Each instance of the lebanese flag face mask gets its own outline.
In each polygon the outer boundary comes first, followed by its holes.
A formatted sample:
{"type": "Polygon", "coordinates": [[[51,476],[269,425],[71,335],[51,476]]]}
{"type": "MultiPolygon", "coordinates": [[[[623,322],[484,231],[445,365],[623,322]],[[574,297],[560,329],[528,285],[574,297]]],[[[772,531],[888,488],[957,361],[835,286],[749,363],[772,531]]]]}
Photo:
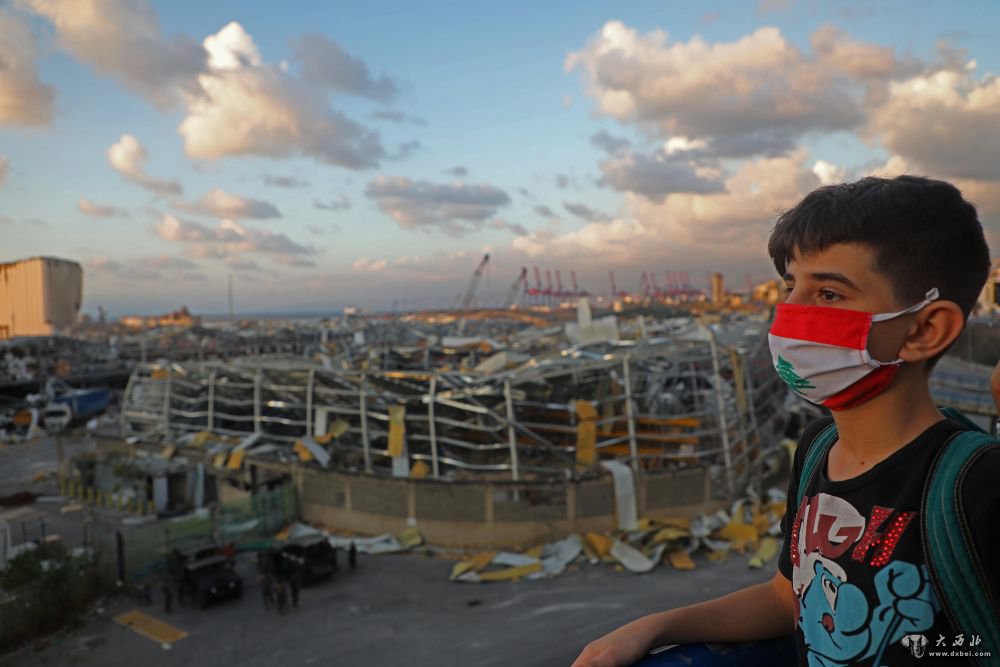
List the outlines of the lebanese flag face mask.
{"type": "Polygon", "coordinates": [[[776,315],[768,336],[774,365],[780,377],[797,393],[812,402],[834,410],[843,410],[861,405],[887,389],[903,361],[882,362],[872,359],[867,348],[872,324],[919,311],[940,296],[935,287],[927,293],[924,300],[905,310],[893,313],[876,314],[840,308],[781,303],[777,305],[776,315]]]}

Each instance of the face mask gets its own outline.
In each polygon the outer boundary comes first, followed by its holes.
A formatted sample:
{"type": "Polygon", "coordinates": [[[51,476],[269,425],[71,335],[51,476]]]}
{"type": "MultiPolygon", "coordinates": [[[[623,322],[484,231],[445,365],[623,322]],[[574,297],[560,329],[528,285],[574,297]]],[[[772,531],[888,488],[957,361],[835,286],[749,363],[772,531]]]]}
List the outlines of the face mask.
{"type": "Polygon", "coordinates": [[[868,341],[873,323],[884,321],[918,311],[940,297],[936,287],[927,293],[923,301],[900,312],[877,314],[840,308],[779,303],[769,335],[769,342],[774,365],[780,377],[797,393],[812,402],[834,410],[843,410],[861,405],[887,389],[903,361],[882,362],[872,359],[868,350],[868,341]]]}

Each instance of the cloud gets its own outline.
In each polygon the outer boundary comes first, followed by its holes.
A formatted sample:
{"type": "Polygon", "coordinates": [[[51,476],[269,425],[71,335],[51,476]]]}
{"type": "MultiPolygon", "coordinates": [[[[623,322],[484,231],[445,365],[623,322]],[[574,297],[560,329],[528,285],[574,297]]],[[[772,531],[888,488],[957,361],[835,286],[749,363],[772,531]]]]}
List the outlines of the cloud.
{"type": "Polygon", "coordinates": [[[665,138],[676,136],[704,140],[713,153],[722,157],[789,154],[806,133],[854,130],[863,126],[865,97],[888,77],[912,66],[896,60],[891,50],[848,40],[834,29],[825,27],[813,33],[813,54],[807,54],[788,42],[777,28],[765,27],[732,42],[709,43],[696,35],[687,42],[670,42],[665,32],[657,30],[644,34],[618,21],[610,21],[581,50],[568,55],[565,62],[566,71],[581,71],[600,113],[626,123],[635,123],[665,138]]]}
{"type": "Polygon", "coordinates": [[[321,210],[329,210],[333,211],[344,210],[349,210],[351,207],[351,203],[347,195],[339,194],[336,199],[328,201],[314,200],[314,208],[321,210]]]}
{"type": "Polygon", "coordinates": [[[90,217],[97,218],[128,217],[128,212],[124,209],[109,205],[101,205],[93,202],[85,198],[80,198],[77,204],[77,209],[82,213],[90,217]]]}
{"type": "Polygon", "coordinates": [[[197,264],[186,258],[162,255],[158,256],[135,257],[124,260],[117,260],[105,257],[92,257],[85,262],[88,271],[101,276],[108,276],[123,280],[148,282],[169,280],[173,281],[180,280],[189,281],[205,279],[197,264]]]}
{"type": "Polygon", "coordinates": [[[55,90],[39,80],[36,67],[37,47],[35,38],[28,24],[18,16],[0,6],[0,125],[17,125],[38,126],[51,124],[55,90]]]}
{"type": "Polygon", "coordinates": [[[760,0],[757,9],[757,15],[763,15],[769,13],[774,13],[788,11],[794,6],[794,0],[760,0]]]}
{"type": "Polygon", "coordinates": [[[589,222],[605,222],[611,219],[610,216],[589,207],[581,203],[563,202],[563,206],[568,212],[576,216],[589,222]]]}
{"type": "Polygon", "coordinates": [[[411,123],[415,125],[422,126],[426,125],[426,120],[420,117],[392,109],[380,109],[370,113],[370,118],[374,120],[392,123],[411,123]]]}
{"type": "Polygon", "coordinates": [[[263,180],[265,184],[277,187],[290,188],[296,188],[305,187],[310,184],[306,181],[293,176],[289,176],[265,174],[263,180]]]}
{"type": "Polygon", "coordinates": [[[627,139],[616,137],[603,130],[591,135],[590,141],[593,145],[603,150],[609,154],[615,154],[630,147],[631,143],[627,139]]]}
{"type": "Polygon", "coordinates": [[[609,184],[617,190],[637,193],[652,200],[661,200],[670,193],[711,193],[721,191],[724,187],[722,181],[709,171],[701,170],[690,162],[685,155],[671,155],[663,151],[659,151],[651,155],[647,155],[631,152],[620,154],[601,161],[600,166],[603,176],[603,181],[609,184]]]}
{"type": "Polygon", "coordinates": [[[510,231],[517,236],[526,236],[530,233],[523,225],[516,223],[511,223],[505,220],[497,218],[490,221],[490,225],[497,229],[510,231]]]}
{"type": "Polygon", "coordinates": [[[824,160],[817,160],[813,166],[812,170],[822,184],[826,185],[844,182],[846,178],[846,169],[831,163],[824,160]]]}
{"type": "Polygon", "coordinates": [[[194,202],[177,201],[172,203],[173,208],[195,214],[216,217],[220,219],[238,220],[243,219],[261,219],[280,218],[281,214],[277,207],[268,202],[239,196],[217,189],[213,189],[194,202]]]}
{"type": "Polygon", "coordinates": [[[671,265],[692,270],[721,261],[764,264],[766,240],[778,212],[795,204],[807,193],[820,185],[819,180],[806,165],[806,151],[800,150],[788,156],[745,161],[725,180],[724,188],[712,193],[671,193],[659,201],[632,194],[625,196],[625,214],[610,221],[590,223],[579,229],[559,235],[549,228],[513,240],[513,249],[530,257],[573,258],[605,267],[646,262],[671,265]]]}
{"type": "Polygon", "coordinates": [[[904,158],[919,171],[939,177],[986,180],[1000,180],[1000,103],[1000,78],[994,76],[976,78],[972,67],[961,70],[940,70],[927,73],[890,84],[887,98],[872,110],[870,130],[894,154],[904,158]]]}
{"type": "Polygon", "coordinates": [[[462,183],[446,184],[437,184],[425,181],[413,181],[407,178],[380,176],[366,185],[366,195],[376,203],[379,208],[406,229],[440,227],[450,234],[459,235],[468,230],[480,228],[484,222],[495,215],[498,209],[511,203],[509,196],[502,190],[486,184],[475,185],[462,183]]]}
{"type": "Polygon", "coordinates": [[[469,171],[466,167],[462,166],[455,166],[451,168],[444,171],[445,174],[453,176],[457,178],[464,178],[469,175],[469,171]]]}
{"type": "Polygon", "coordinates": [[[388,265],[388,261],[384,259],[376,260],[372,260],[366,257],[361,257],[353,262],[352,267],[355,271],[362,272],[379,272],[384,270],[388,265]]]}
{"type": "Polygon", "coordinates": [[[162,107],[180,102],[181,91],[193,89],[196,76],[204,67],[207,52],[195,40],[183,35],[168,39],[162,35],[155,11],[147,2],[128,0],[21,0],[20,4],[52,23],[56,30],[58,44],[77,59],[91,66],[99,73],[117,79],[162,107]]]}
{"type": "Polygon", "coordinates": [[[186,244],[187,253],[192,257],[221,259],[227,260],[233,257],[249,254],[262,254],[275,262],[291,266],[312,266],[316,264],[307,258],[318,253],[314,248],[296,243],[284,234],[263,230],[245,228],[230,220],[223,220],[213,227],[182,219],[165,213],[160,222],[153,227],[154,234],[164,240],[186,244]]]}
{"type": "Polygon", "coordinates": [[[254,272],[261,271],[262,267],[254,260],[236,256],[231,257],[227,257],[224,261],[227,267],[234,271],[241,272],[254,272]]]}
{"type": "Polygon", "coordinates": [[[127,179],[154,193],[161,195],[178,195],[183,191],[178,181],[169,181],[154,178],[146,174],[144,166],[149,153],[134,135],[124,134],[119,140],[108,149],[107,156],[112,167],[127,179]]]}
{"type": "Polygon", "coordinates": [[[340,45],[323,35],[316,33],[306,33],[292,43],[293,57],[300,64],[302,78],[310,83],[331,88],[340,92],[366,97],[385,103],[393,101],[398,95],[397,85],[384,74],[377,78],[370,72],[368,66],[360,59],[347,53],[340,45]]]}
{"type": "Polygon", "coordinates": [[[565,189],[569,184],[569,178],[567,175],[560,173],[555,176],[555,183],[559,189],[565,189]]]}
{"type": "Polygon", "coordinates": [[[7,177],[9,170],[9,160],[4,156],[0,156],[0,187],[3,187],[5,185],[7,177]]]}
{"type": "Polygon", "coordinates": [[[554,218],[558,217],[554,211],[548,206],[544,205],[538,205],[534,207],[534,210],[538,215],[549,218],[554,218]]]}
{"type": "Polygon", "coordinates": [[[308,156],[323,162],[352,169],[374,168],[388,155],[378,135],[330,107],[323,88],[262,62],[253,40],[238,23],[232,22],[215,34],[206,38],[205,45],[211,54],[208,70],[198,76],[200,92],[187,98],[188,114],[179,126],[186,153],[196,159],[213,159],[228,156],[253,155],[272,157],[308,156]]]}

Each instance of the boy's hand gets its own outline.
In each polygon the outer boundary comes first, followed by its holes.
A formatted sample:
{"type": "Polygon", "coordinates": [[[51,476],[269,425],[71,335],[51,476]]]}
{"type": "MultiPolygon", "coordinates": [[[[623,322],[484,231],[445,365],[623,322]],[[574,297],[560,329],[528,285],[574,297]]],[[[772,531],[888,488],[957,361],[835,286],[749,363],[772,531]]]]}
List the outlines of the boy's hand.
{"type": "Polygon", "coordinates": [[[647,623],[642,622],[646,619],[640,619],[621,627],[588,644],[570,667],[628,667],[643,658],[652,647],[653,637],[647,623]]]}

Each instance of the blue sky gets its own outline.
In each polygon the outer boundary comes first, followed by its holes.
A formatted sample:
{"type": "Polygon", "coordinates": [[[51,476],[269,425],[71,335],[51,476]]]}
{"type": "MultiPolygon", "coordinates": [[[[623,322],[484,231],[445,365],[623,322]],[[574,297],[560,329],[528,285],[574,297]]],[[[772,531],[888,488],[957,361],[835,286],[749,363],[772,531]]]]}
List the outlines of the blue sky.
{"type": "Polygon", "coordinates": [[[45,254],[75,259],[85,266],[85,311],[158,312],[184,304],[201,313],[225,310],[227,275],[233,274],[240,310],[316,310],[355,304],[371,308],[447,306],[461,292],[484,251],[493,258],[481,301],[499,300],[522,266],[576,272],[590,292],[606,292],[610,269],[622,287],[634,288],[642,271],[688,271],[697,286],[708,271],[722,270],[732,285],[769,277],[764,241],[775,213],[823,182],[907,171],[955,180],[978,206],[991,234],[1000,217],[1000,147],[981,130],[1000,126],[1000,53],[986,27],[1000,24],[1000,7],[993,2],[941,3],[738,2],[726,3],[402,3],[143,2],[124,0],[16,0],[0,4],[0,62],[16,63],[0,76],[0,261],[45,254]]]}

